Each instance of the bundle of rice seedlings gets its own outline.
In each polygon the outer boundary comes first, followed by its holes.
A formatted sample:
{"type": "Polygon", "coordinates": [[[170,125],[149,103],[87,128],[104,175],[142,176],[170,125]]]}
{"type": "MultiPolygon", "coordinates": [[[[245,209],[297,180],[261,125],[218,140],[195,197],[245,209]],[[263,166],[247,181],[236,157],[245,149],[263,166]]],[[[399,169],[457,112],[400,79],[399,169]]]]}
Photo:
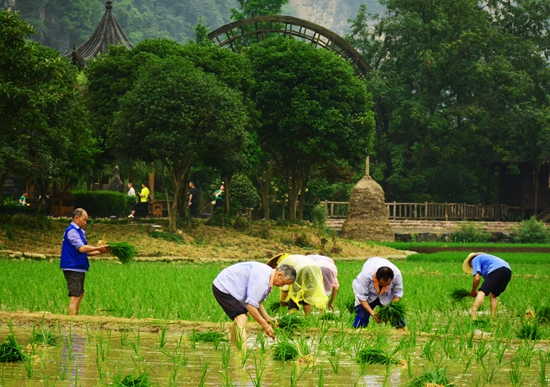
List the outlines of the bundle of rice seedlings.
{"type": "Polygon", "coordinates": [[[536,322],[528,322],[526,323],[524,322],[516,333],[518,338],[522,339],[531,340],[537,340],[541,338],[542,334],[541,330],[539,330],[539,324],[536,322]]]}
{"type": "Polygon", "coordinates": [[[466,298],[470,296],[470,292],[464,289],[456,289],[451,292],[451,297],[455,302],[461,301],[466,298]]]}
{"type": "Polygon", "coordinates": [[[294,360],[298,358],[299,352],[296,346],[290,342],[286,341],[280,341],[272,347],[272,359],[275,360],[285,361],[290,360],[294,360]]]}
{"type": "Polygon", "coordinates": [[[110,253],[117,257],[122,263],[127,263],[133,260],[136,255],[136,250],[134,246],[126,242],[111,242],[107,244],[110,250],[110,253]]]}
{"type": "Polygon", "coordinates": [[[46,347],[57,346],[58,337],[50,330],[46,329],[43,329],[39,332],[33,332],[31,340],[31,344],[34,345],[46,347]]]}
{"type": "Polygon", "coordinates": [[[354,298],[347,301],[346,300],[345,306],[347,310],[348,310],[350,314],[354,314],[356,312],[355,305],[355,300],[354,298]]]}
{"type": "Polygon", "coordinates": [[[340,316],[334,313],[324,313],[324,314],[320,316],[320,320],[329,321],[338,321],[340,320],[340,316]]]}
{"type": "Polygon", "coordinates": [[[288,314],[278,319],[278,327],[281,329],[288,331],[293,331],[297,329],[302,328],[306,323],[306,321],[301,317],[297,315],[292,313],[293,314],[288,314]]]}
{"type": "Polygon", "coordinates": [[[127,375],[124,379],[120,380],[115,380],[112,386],[121,387],[152,387],[153,383],[151,382],[147,373],[143,373],[135,377],[132,375],[127,375]]]}
{"type": "Polygon", "coordinates": [[[386,364],[391,363],[391,359],[387,356],[385,352],[380,349],[376,348],[364,348],[357,352],[357,362],[365,364],[386,364]]]}
{"type": "Polygon", "coordinates": [[[278,301],[274,301],[270,303],[266,309],[272,314],[277,312],[278,310],[282,308],[282,306],[280,302],[278,301]]]}
{"type": "Polygon", "coordinates": [[[476,328],[481,329],[485,329],[490,327],[490,322],[489,320],[481,319],[476,319],[478,320],[473,320],[472,323],[475,329],[476,328]]]}
{"type": "Polygon", "coordinates": [[[399,326],[404,319],[406,310],[406,308],[402,301],[398,301],[394,302],[390,302],[387,306],[377,306],[374,311],[379,319],[383,322],[389,322],[393,326],[399,326]]]}
{"type": "Polygon", "coordinates": [[[219,332],[211,331],[207,331],[209,332],[193,332],[191,336],[191,339],[195,341],[202,342],[211,342],[218,343],[222,341],[226,341],[223,333],[219,332]]]}
{"type": "Polygon", "coordinates": [[[544,306],[537,308],[536,311],[535,315],[538,322],[543,323],[549,323],[550,321],[550,307],[544,306]]]}
{"type": "Polygon", "coordinates": [[[0,362],[19,362],[25,360],[26,356],[17,342],[13,333],[9,335],[4,343],[0,344],[0,362]]]}
{"type": "Polygon", "coordinates": [[[446,370],[443,368],[439,368],[437,369],[427,370],[420,376],[413,379],[407,386],[410,387],[441,386],[453,386],[448,381],[446,377],[446,370]]]}

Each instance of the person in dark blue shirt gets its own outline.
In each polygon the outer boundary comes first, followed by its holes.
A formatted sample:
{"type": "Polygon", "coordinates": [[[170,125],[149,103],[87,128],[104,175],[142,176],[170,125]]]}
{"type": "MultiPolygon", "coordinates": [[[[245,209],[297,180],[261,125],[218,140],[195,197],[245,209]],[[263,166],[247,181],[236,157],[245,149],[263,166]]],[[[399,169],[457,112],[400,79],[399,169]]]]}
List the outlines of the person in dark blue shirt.
{"type": "Polygon", "coordinates": [[[470,253],[463,263],[463,272],[473,275],[473,284],[470,296],[475,298],[471,311],[472,318],[476,319],[477,310],[481,305],[488,294],[490,298],[491,317],[495,317],[499,295],[504,292],[511,278],[511,269],[509,264],[501,258],[485,253],[470,253]],[[478,292],[481,277],[485,280],[478,292]]]}
{"type": "Polygon", "coordinates": [[[84,293],[84,285],[85,275],[89,268],[89,263],[88,256],[93,256],[108,252],[107,245],[93,246],[88,245],[86,239],[84,230],[86,226],[88,215],[86,211],[81,208],[74,209],[72,221],[65,231],[62,244],[60,268],[62,269],[66,280],[70,299],[68,310],[68,315],[77,315],[84,293]]]}

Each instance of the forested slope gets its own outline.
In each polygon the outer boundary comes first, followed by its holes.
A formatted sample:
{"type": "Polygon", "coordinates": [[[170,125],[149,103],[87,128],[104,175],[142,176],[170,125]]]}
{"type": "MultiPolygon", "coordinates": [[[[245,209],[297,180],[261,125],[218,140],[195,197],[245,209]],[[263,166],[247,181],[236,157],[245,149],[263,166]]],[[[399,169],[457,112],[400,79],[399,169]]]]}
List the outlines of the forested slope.
{"type": "MultiPolygon", "coordinates": [[[[206,26],[213,30],[229,22],[231,13],[229,9],[239,7],[236,0],[113,0],[113,11],[115,16],[131,42],[135,44],[145,39],[162,37],[176,40],[183,44],[193,36],[193,27],[202,16],[206,26]]],[[[21,17],[33,25],[38,33],[34,38],[41,43],[57,49],[63,53],[69,52],[74,42],[78,47],[90,36],[100,20],[105,9],[105,0],[0,0],[0,8],[5,9],[10,7],[20,11],[21,17]]],[[[366,2],[358,0],[291,0],[283,9],[283,13],[314,22],[343,35],[348,29],[347,20],[356,16],[360,4],[366,2]]],[[[367,0],[368,9],[372,12],[379,12],[382,8],[376,0],[367,0]]]]}

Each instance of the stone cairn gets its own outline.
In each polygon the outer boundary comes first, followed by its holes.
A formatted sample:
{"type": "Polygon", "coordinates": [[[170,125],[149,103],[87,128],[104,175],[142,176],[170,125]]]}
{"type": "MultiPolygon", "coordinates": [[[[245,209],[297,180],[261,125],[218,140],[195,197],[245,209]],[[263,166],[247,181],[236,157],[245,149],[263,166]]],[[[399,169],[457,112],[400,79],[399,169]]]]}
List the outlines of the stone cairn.
{"type": "Polygon", "coordinates": [[[370,177],[369,172],[369,162],[367,157],[366,174],[355,186],[351,192],[348,211],[346,220],[343,225],[341,232],[341,238],[365,241],[394,241],[395,238],[393,230],[389,223],[389,212],[385,204],[385,197],[384,192],[379,184],[370,177]]]}

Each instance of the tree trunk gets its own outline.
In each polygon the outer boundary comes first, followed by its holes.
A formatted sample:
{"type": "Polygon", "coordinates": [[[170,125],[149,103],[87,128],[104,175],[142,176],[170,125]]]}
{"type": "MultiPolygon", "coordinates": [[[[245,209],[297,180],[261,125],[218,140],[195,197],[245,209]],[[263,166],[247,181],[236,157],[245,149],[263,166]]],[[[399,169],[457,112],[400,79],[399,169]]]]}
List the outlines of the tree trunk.
{"type": "Polygon", "coordinates": [[[230,200],[229,202],[230,196],[232,174],[230,173],[223,173],[222,176],[221,175],[224,187],[224,209],[223,213],[226,214],[230,214],[230,200]]]}
{"type": "Polygon", "coordinates": [[[4,184],[7,178],[8,173],[6,172],[0,175],[0,202],[2,202],[3,196],[3,190],[4,184]]]}
{"type": "Polygon", "coordinates": [[[264,216],[264,220],[269,220],[270,216],[269,199],[269,193],[271,184],[272,176],[272,166],[269,162],[267,168],[265,175],[265,182],[262,182],[261,178],[256,169],[255,174],[256,180],[260,188],[260,191],[264,216]]]}

